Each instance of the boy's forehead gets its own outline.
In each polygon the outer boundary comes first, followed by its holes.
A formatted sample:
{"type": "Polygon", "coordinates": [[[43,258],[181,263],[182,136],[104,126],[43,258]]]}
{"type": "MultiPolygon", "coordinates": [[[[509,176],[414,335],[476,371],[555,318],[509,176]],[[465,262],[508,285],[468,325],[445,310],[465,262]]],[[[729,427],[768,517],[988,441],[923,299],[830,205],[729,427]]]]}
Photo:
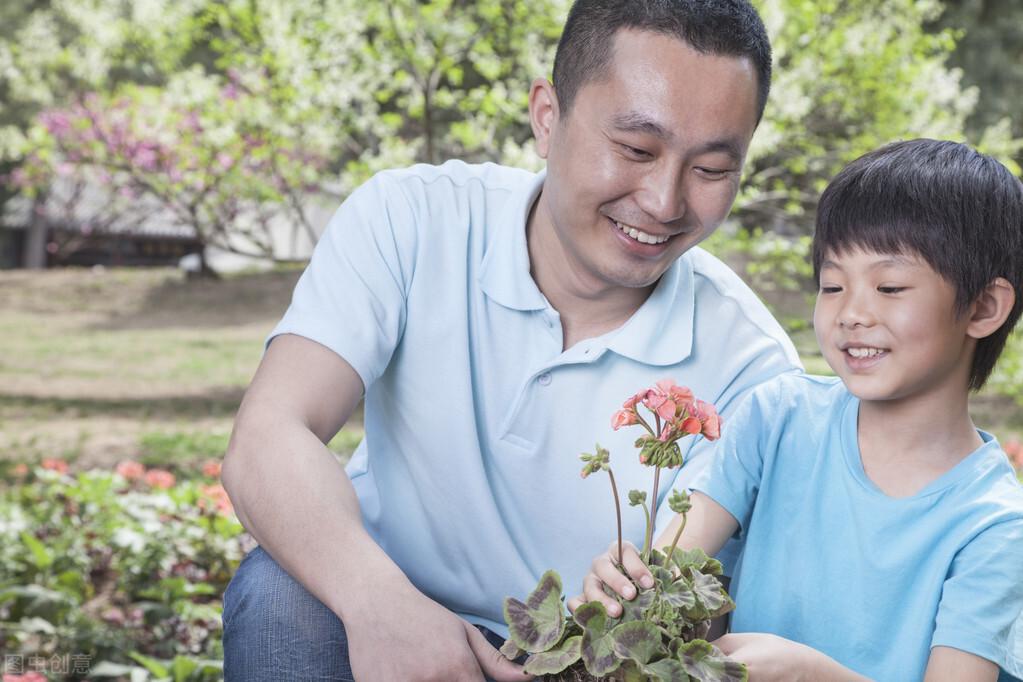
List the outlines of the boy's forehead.
{"type": "Polygon", "coordinates": [[[869,247],[853,245],[839,248],[828,248],[824,253],[824,257],[821,263],[821,269],[833,268],[841,269],[845,266],[853,265],[866,266],[872,269],[888,267],[913,267],[928,266],[925,260],[918,254],[910,250],[892,251],[878,251],[869,247]]]}

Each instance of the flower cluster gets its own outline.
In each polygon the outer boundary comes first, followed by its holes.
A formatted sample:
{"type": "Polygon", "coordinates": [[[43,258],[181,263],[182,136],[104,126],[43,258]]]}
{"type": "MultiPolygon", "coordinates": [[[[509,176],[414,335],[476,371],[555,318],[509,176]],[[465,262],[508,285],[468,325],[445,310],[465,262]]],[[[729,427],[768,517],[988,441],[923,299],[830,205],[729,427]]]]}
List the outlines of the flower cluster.
{"type": "Polygon", "coordinates": [[[640,450],[640,461],[646,465],[672,468],[682,466],[682,454],[676,443],[680,438],[690,435],[701,435],[710,440],[716,440],[720,435],[722,421],[713,405],[697,399],[689,388],[677,386],[673,381],[666,379],[657,382],[655,386],[635,394],[623,403],[623,407],[612,415],[612,427],[616,430],[624,426],[639,424],[645,427],[648,433],[636,440],[636,445],[640,450]],[[652,427],[639,413],[638,405],[643,406],[652,413],[655,422],[652,427]]]}

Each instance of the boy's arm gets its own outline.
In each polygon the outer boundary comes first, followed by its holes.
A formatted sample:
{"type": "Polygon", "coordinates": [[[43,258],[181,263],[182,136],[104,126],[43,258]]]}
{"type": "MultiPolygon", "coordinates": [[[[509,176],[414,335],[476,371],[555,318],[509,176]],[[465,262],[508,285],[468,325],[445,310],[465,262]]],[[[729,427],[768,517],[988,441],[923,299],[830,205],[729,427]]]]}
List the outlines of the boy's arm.
{"type": "MultiPolygon", "coordinates": [[[[617,565],[618,550],[616,541],[603,553],[594,558],[590,570],[583,582],[583,594],[571,598],[567,605],[572,610],[586,601],[601,601],[611,616],[618,616],[621,608],[617,601],[604,592],[603,585],[608,585],[618,594],[630,600],[637,595],[634,583],[646,587],[653,587],[653,577],[634,545],[626,542],[622,552],[624,575],[617,565]]],[[[691,497],[692,507],[686,516],[686,524],[678,543],[682,549],[701,548],[710,555],[715,554],[738,527],[738,523],[734,517],[713,499],[696,491],[691,497]]],[[[677,516],[654,544],[664,550],[670,547],[682,522],[682,516],[677,516]]]]}
{"type": "Polygon", "coordinates": [[[997,665],[990,661],[970,653],[949,647],[941,646],[935,646],[931,650],[923,682],[995,682],[999,674],[997,665]]]}

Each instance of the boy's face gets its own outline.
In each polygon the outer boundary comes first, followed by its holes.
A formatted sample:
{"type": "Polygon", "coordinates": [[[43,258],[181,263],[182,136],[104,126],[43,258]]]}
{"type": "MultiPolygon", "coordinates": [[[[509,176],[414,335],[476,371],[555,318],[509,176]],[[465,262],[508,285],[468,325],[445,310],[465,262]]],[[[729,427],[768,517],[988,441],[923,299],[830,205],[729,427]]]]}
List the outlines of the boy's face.
{"type": "Polygon", "coordinates": [[[884,254],[856,249],[840,254],[830,252],[823,262],[820,273],[820,287],[814,314],[814,326],[819,345],[827,362],[855,396],[865,401],[894,401],[925,398],[961,400],[966,391],[975,340],[967,336],[968,315],[957,315],[954,287],[916,255],[884,254]]]}
{"type": "Polygon", "coordinates": [[[653,284],[678,256],[710,234],[726,218],[738,190],[743,161],[757,123],[757,77],[753,65],[746,59],[700,53],[676,38],[644,31],[621,30],[614,37],[614,54],[605,76],[581,86],[569,112],[539,117],[550,125],[538,127],[538,151],[547,160],[548,171],[535,218],[556,237],[548,244],[584,289],[597,290],[609,287],[643,287],[653,284]]]}

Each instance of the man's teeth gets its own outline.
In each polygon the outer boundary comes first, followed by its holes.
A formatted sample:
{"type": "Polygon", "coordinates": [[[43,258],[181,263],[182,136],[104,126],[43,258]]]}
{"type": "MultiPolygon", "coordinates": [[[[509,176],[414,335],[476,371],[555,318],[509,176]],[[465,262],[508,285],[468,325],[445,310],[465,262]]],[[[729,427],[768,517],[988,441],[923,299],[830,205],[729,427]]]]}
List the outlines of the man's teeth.
{"type": "Polygon", "coordinates": [[[636,240],[642,243],[653,244],[659,244],[668,240],[670,236],[654,236],[622,223],[618,221],[614,221],[616,226],[624,233],[636,240]]]}
{"type": "Polygon", "coordinates": [[[850,347],[846,351],[853,357],[859,358],[868,357],[872,357],[885,352],[885,349],[873,348],[850,347]]]}

